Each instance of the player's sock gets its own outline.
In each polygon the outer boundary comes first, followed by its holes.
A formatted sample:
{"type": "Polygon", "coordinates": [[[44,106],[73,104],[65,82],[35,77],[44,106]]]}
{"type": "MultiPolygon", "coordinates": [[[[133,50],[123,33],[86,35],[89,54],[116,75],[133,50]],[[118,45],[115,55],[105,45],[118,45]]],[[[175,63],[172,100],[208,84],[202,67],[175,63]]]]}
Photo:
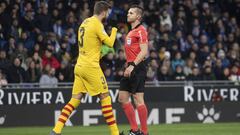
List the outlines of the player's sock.
{"type": "Polygon", "coordinates": [[[138,126],[136,121],[136,117],[135,113],[134,108],[131,102],[128,103],[124,104],[123,103],[122,107],[125,113],[130,124],[132,132],[133,131],[137,131],[138,130],[138,126]]]}
{"type": "Polygon", "coordinates": [[[137,109],[141,125],[141,129],[144,134],[145,135],[149,134],[148,133],[147,122],[148,111],[147,108],[145,104],[138,106],[137,109]]]}
{"type": "Polygon", "coordinates": [[[58,120],[53,130],[54,131],[58,134],[60,134],[65,123],[68,119],[74,109],[79,106],[80,102],[80,100],[73,98],[71,98],[71,99],[65,107],[63,108],[58,120]]]}
{"type": "Polygon", "coordinates": [[[111,97],[109,96],[101,100],[102,112],[107,124],[108,124],[109,127],[111,132],[111,135],[119,135],[119,132],[116,121],[115,120],[115,119],[112,109],[111,97]]]}

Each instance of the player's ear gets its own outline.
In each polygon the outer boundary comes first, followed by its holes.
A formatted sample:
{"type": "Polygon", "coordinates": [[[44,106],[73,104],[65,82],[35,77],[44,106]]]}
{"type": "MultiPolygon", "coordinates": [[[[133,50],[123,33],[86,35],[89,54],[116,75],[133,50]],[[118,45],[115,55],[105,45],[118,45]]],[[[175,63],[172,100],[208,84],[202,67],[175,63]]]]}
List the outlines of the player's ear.
{"type": "Polygon", "coordinates": [[[137,15],[138,20],[141,20],[141,15],[137,15]]]}
{"type": "Polygon", "coordinates": [[[103,14],[105,16],[107,16],[108,12],[109,11],[104,11],[103,14]]]}
{"type": "Polygon", "coordinates": [[[105,16],[105,11],[103,11],[98,15],[102,16],[105,16]]]}

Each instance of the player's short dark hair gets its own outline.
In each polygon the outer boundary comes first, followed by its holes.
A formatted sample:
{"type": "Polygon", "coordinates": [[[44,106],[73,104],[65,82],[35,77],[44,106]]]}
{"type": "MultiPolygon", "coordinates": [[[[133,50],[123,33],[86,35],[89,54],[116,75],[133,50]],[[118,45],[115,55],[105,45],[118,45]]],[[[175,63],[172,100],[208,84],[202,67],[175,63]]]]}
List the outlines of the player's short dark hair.
{"type": "Polygon", "coordinates": [[[98,15],[102,13],[104,11],[106,11],[111,8],[111,6],[108,2],[104,1],[99,1],[95,3],[94,8],[94,14],[98,15]]]}
{"type": "Polygon", "coordinates": [[[134,4],[129,7],[131,8],[136,8],[138,13],[141,15],[142,18],[144,14],[144,8],[136,4],[134,4]]]}

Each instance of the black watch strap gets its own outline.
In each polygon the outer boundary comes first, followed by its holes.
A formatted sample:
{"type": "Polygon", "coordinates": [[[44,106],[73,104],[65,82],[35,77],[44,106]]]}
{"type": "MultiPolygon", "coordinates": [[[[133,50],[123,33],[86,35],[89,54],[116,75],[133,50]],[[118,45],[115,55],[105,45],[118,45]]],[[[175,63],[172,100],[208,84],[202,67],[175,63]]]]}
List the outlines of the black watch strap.
{"type": "Polygon", "coordinates": [[[134,62],[129,62],[129,66],[130,65],[134,66],[135,69],[136,65],[134,62]]]}

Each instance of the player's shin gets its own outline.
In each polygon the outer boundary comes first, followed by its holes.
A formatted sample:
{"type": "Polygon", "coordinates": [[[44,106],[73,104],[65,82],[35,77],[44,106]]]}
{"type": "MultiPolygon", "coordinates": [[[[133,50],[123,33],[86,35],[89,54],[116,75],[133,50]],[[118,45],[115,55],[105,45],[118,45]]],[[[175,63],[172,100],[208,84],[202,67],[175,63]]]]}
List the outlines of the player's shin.
{"type": "Polygon", "coordinates": [[[53,131],[57,133],[61,133],[62,129],[64,126],[64,125],[73,111],[79,106],[80,102],[80,100],[74,98],[70,98],[72,99],[67,103],[69,104],[66,104],[62,110],[62,111],[56,124],[53,130],[53,131]]]}
{"type": "Polygon", "coordinates": [[[112,107],[111,98],[112,97],[108,96],[107,97],[101,100],[102,112],[107,124],[108,124],[109,127],[111,131],[111,135],[119,135],[119,131],[117,125],[113,112],[112,107]]]}

